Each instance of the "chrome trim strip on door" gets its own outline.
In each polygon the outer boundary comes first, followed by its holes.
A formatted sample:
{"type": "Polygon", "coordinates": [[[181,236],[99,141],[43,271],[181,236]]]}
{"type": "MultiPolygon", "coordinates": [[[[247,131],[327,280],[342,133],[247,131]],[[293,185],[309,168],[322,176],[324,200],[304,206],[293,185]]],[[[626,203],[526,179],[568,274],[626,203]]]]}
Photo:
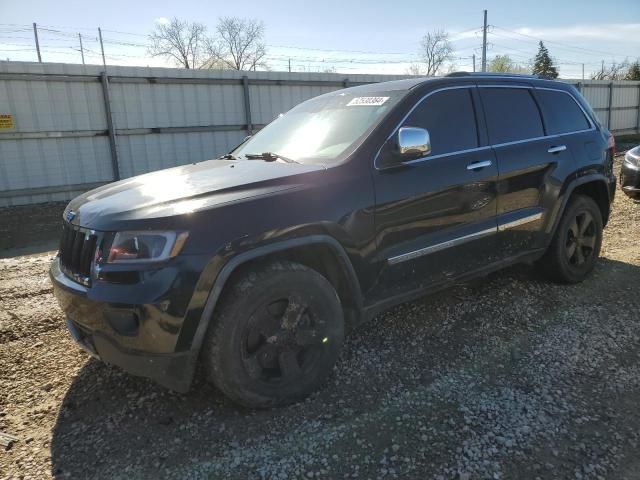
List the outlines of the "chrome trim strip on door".
{"type": "Polygon", "coordinates": [[[449,248],[460,245],[464,243],[502,231],[536,221],[542,219],[544,213],[541,212],[516,220],[501,224],[495,228],[487,229],[459,237],[451,240],[426,247],[403,254],[388,258],[387,261],[389,265],[392,265],[413,259],[449,248]]]}
{"type": "Polygon", "coordinates": [[[471,241],[477,239],[497,233],[497,227],[492,227],[494,228],[487,229],[463,236],[444,242],[433,245],[427,247],[403,254],[388,258],[387,261],[389,265],[393,265],[433,253],[471,241]]]}
{"type": "Polygon", "coordinates": [[[503,231],[508,229],[517,227],[535,221],[540,220],[543,216],[542,212],[540,212],[526,217],[498,225],[498,231],[502,232],[503,231]]]}
{"type": "Polygon", "coordinates": [[[403,165],[412,165],[414,164],[441,158],[462,154],[475,152],[492,149],[490,146],[486,146],[482,147],[478,147],[470,149],[462,150],[448,153],[444,153],[431,156],[427,156],[405,162],[403,162],[403,165]]]}

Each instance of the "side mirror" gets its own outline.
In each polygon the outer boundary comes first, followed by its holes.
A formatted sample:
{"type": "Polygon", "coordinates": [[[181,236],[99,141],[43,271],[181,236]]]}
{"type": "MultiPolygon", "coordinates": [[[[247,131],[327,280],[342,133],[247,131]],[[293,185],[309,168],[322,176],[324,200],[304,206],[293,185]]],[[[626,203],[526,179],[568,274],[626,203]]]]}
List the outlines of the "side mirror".
{"type": "Polygon", "coordinates": [[[398,152],[403,162],[404,161],[419,158],[428,155],[431,151],[431,146],[429,133],[425,128],[409,127],[402,127],[398,130],[397,137],[398,152]]]}

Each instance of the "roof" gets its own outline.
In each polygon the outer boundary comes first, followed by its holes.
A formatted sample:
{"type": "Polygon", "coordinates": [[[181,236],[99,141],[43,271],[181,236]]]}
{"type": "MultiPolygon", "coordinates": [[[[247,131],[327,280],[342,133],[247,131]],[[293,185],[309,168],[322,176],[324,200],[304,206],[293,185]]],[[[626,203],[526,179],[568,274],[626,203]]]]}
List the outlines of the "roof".
{"type": "Polygon", "coordinates": [[[351,90],[356,90],[363,93],[367,92],[396,91],[408,90],[427,81],[434,80],[436,77],[421,77],[419,78],[410,78],[406,79],[372,83],[351,87],[348,88],[351,90]]]}
{"type": "Polygon", "coordinates": [[[510,73],[488,72],[471,72],[461,71],[459,72],[453,72],[444,76],[447,77],[486,77],[490,78],[501,77],[519,79],[517,78],[528,79],[537,79],[541,78],[537,75],[520,74],[510,73]]]}
{"type": "MultiPolygon", "coordinates": [[[[445,76],[437,77],[414,77],[405,79],[370,83],[350,87],[346,88],[353,94],[357,95],[378,94],[382,92],[399,91],[408,91],[414,88],[431,82],[436,83],[449,82],[458,80],[463,81],[475,80],[473,79],[523,81],[527,82],[536,81],[537,84],[551,83],[555,84],[559,82],[543,78],[536,75],[528,75],[504,73],[482,72],[454,72],[445,76]]],[[[344,92],[344,90],[337,90],[324,95],[338,94],[336,92],[344,92]]],[[[565,87],[570,88],[568,84],[560,82],[565,87]]]]}

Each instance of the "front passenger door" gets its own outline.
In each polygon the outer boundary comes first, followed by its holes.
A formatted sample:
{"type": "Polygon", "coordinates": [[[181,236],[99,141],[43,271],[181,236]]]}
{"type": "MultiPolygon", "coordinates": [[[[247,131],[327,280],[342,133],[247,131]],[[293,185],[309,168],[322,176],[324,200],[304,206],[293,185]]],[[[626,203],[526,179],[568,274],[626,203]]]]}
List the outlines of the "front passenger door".
{"type": "Polygon", "coordinates": [[[375,221],[378,244],[378,258],[382,266],[377,284],[371,295],[373,301],[443,283],[495,261],[498,256],[496,244],[496,185],[498,172],[493,151],[481,141],[474,106],[474,86],[444,88],[421,99],[399,127],[416,127],[428,130],[431,142],[431,152],[423,157],[405,162],[384,158],[396,139],[397,129],[382,150],[374,174],[376,200],[375,221]]]}

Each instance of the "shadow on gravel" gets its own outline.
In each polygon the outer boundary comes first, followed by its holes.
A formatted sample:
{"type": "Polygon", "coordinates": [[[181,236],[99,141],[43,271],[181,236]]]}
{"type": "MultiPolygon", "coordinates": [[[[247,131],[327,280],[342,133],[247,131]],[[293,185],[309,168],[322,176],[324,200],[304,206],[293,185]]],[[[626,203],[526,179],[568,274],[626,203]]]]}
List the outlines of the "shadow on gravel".
{"type": "MultiPolygon", "coordinates": [[[[80,370],[66,394],[52,433],[51,448],[52,475],[57,478],[108,478],[113,475],[126,478],[128,468],[142,470],[147,478],[162,478],[172,465],[187,465],[203,456],[215,462],[240,442],[260,439],[275,433],[285,439],[305,423],[326,417],[335,423],[347,423],[360,413],[375,409],[375,404],[392,386],[381,365],[374,364],[371,371],[348,372],[359,360],[360,350],[383,352],[380,361],[402,364],[402,368],[416,368],[425,372],[437,361],[451,368],[471,344],[482,345],[485,339],[472,322],[478,312],[471,316],[463,314],[449,330],[435,334],[428,320],[442,322],[436,311],[448,311],[443,306],[461,304],[463,298],[493,299],[483,317],[488,319],[483,331],[492,331],[491,324],[513,300],[505,293],[514,282],[532,289],[533,297],[541,297],[537,307],[561,323],[563,304],[548,296],[558,291],[575,300],[576,293],[585,299],[592,295],[598,305],[603,295],[615,298],[617,290],[630,287],[640,276],[639,266],[602,258],[592,277],[579,286],[553,286],[543,280],[528,266],[518,266],[394,309],[390,314],[400,316],[408,310],[424,308],[430,315],[417,327],[425,338],[425,352],[413,357],[406,349],[407,331],[393,334],[395,320],[384,315],[373,321],[377,327],[369,330],[366,325],[352,334],[360,338],[349,340],[345,357],[346,371],[337,373],[341,382],[333,382],[307,402],[278,410],[249,411],[230,402],[200,376],[189,394],[183,395],[171,392],[145,379],[135,377],[91,359],[80,370]],[[387,329],[380,337],[377,332],[380,326],[387,329]]],[[[431,376],[405,377],[399,368],[397,374],[407,389],[431,384],[431,376]]],[[[523,326],[514,323],[504,335],[512,340],[523,326]]],[[[456,461],[443,450],[436,463],[456,461]]],[[[372,431],[386,428],[385,422],[392,419],[383,418],[381,422],[371,426],[372,431]]],[[[442,426],[446,430],[463,428],[463,424],[442,426]]],[[[436,422],[445,410],[431,412],[436,422]]],[[[534,460],[525,458],[525,465],[534,460]]]]}

